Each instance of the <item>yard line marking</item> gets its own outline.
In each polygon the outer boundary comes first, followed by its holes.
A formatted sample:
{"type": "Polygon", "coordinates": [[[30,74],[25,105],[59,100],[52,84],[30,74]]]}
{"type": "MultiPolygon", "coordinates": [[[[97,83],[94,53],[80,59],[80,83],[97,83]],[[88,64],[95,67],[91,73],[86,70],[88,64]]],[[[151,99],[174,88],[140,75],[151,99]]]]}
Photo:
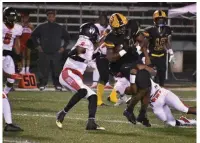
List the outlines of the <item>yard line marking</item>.
{"type": "MultiPolygon", "coordinates": [[[[23,140],[25,141],[21,140],[11,140],[5,139],[2,141],[10,143],[32,143],[34,142],[30,142],[27,140],[23,140]]],[[[35,141],[34,143],[36,143],[35,141]]]]}
{"type": "MultiPolygon", "coordinates": [[[[52,118],[56,118],[56,114],[55,116],[47,114],[25,114],[17,113],[13,113],[13,115],[22,116],[37,117],[45,117],[52,118]]],[[[130,122],[119,120],[97,120],[101,122],[115,123],[130,124],[131,124],[130,122]]],[[[87,119],[79,118],[74,118],[66,116],[66,118],[72,120],[87,121],[87,119]]],[[[166,125],[162,124],[164,125],[154,124],[150,124],[156,127],[161,127],[159,128],[166,127],[166,125]]],[[[183,126],[185,127],[181,127],[184,128],[194,128],[197,126],[183,126]]],[[[136,123],[139,125],[139,124],[141,125],[140,123],[136,123]]]]}
{"type": "MultiPolygon", "coordinates": [[[[188,88],[182,87],[184,88],[166,88],[166,89],[174,91],[196,91],[196,88],[194,87],[190,87],[192,88],[188,87],[190,88],[186,87],[188,88]]],[[[41,91],[37,88],[33,89],[29,89],[15,88],[16,91],[41,91]]],[[[44,89],[46,90],[40,92],[52,91],[56,91],[55,88],[46,88],[44,89]]],[[[111,92],[113,90],[111,89],[103,89],[107,92],[111,92]]],[[[64,88],[62,89],[64,93],[64,91],[66,91],[70,92],[70,91],[64,88]]],[[[91,89],[95,91],[97,90],[95,89],[91,89]]]]}

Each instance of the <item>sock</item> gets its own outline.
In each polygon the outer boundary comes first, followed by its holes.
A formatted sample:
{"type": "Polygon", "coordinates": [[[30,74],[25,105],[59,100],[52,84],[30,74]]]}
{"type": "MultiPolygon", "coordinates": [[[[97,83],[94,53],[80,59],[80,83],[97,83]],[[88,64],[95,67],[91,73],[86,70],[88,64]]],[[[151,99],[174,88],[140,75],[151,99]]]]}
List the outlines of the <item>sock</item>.
{"type": "Polygon", "coordinates": [[[102,98],[104,91],[104,85],[99,83],[97,86],[97,97],[98,101],[97,99],[97,105],[101,105],[103,103],[102,98]]]}
{"type": "Polygon", "coordinates": [[[12,87],[7,87],[9,86],[5,85],[3,93],[4,92],[6,94],[8,94],[10,91],[12,87]]]}
{"type": "Polygon", "coordinates": [[[176,126],[180,126],[181,124],[177,119],[176,122],[176,126]]]}
{"type": "Polygon", "coordinates": [[[95,117],[96,112],[97,108],[97,95],[92,95],[88,98],[89,104],[88,106],[89,114],[88,118],[90,119],[94,119],[95,117]]]}
{"type": "Polygon", "coordinates": [[[93,81],[99,81],[100,76],[97,68],[95,68],[95,70],[93,72],[93,81]]]}
{"type": "Polygon", "coordinates": [[[11,124],[12,122],[11,110],[9,102],[7,98],[3,98],[3,113],[5,121],[7,124],[11,124]]]}
{"type": "Polygon", "coordinates": [[[77,93],[74,94],[68,103],[65,107],[64,110],[66,113],[76,104],[83,98],[87,95],[87,90],[85,89],[79,89],[77,93]]]}
{"type": "Polygon", "coordinates": [[[108,82],[107,81],[106,86],[110,86],[110,83],[108,82]]]}
{"type": "Polygon", "coordinates": [[[109,96],[110,97],[110,101],[116,103],[118,99],[117,98],[117,93],[115,89],[114,88],[109,96]]]}
{"type": "Polygon", "coordinates": [[[30,72],[29,71],[29,67],[27,65],[26,69],[26,73],[30,72]]]}

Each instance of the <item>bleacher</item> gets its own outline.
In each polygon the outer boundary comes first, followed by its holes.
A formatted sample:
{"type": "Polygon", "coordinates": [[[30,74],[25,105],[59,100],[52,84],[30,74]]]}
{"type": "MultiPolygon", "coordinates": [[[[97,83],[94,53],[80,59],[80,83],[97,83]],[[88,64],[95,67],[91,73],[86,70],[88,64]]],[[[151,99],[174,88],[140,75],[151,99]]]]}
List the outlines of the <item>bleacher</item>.
{"type": "MultiPolygon", "coordinates": [[[[161,9],[168,13],[168,9],[182,7],[193,3],[182,3],[174,2],[176,3],[153,2],[139,3],[135,2],[129,3],[128,2],[124,3],[103,3],[85,2],[81,3],[75,2],[63,3],[33,3],[35,2],[29,3],[10,3],[6,2],[8,3],[3,3],[3,7],[10,6],[15,8],[20,11],[22,9],[27,9],[31,11],[30,19],[34,26],[38,25],[46,20],[46,16],[45,11],[48,9],[55,9],[57,12],[57,22],[63,25],[65,25],[72,39],[72,40],[76,40],[78,35],[79,30],[79,26],[83,23],[91,21],[95,22],[100,12],[105,12],[109,15],[116,12],[120,12],[126,16],[130,19],[132,18],[140,22],[142,28],[146,27],[153,24],[152,17],[153,12],[158,9],[161,9]]],[[[196,41],[196,19],[192,20],[184,19],[179,17],[177,18],[173,18],[170,20],[170,24],[173,30],[173,40],[185,40],[196,41]]]]}

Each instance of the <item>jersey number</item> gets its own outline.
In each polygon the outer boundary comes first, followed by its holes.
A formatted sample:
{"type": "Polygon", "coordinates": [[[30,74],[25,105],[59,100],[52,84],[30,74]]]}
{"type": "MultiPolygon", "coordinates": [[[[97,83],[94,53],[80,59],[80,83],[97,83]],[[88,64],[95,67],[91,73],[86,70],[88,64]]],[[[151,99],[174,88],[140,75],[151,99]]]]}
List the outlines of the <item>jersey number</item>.
{"type": "Polygon", "coordinates": [[[163,50],[166,42],[167,40],[167,38],[156,38],[155,45],[155,46],[154,50],[157,51],[163,50]]]}
{"type": "Polygon", "coordinates": [[[9,45],[12,37],[12,34],[8,33],[6,33],[4,38],[3,43],[8,45],[8,43],[9,45]]]}

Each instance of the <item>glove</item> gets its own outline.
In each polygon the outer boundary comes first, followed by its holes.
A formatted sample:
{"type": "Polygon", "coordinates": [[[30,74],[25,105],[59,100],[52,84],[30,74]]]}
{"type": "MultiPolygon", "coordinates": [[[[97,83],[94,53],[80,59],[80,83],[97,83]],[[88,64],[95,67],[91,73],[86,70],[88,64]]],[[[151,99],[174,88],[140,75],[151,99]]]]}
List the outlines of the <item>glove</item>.
{"type": "Polygon", "coordinates": [[[169,60],[169,62],[174,64],[175,63],[175,59],[174,54],[172,55],[170,55],[169,60]]]}
{"type": "Polygon", "coordinates": [[[172,49],[169,49],[168,51],[170,55],[169,60],[169,62],[174,64],[175,63],[175,59],[174,54],[172,49]]]}
{"type": "Polygon", "coordinates": [[[20,79],[18,80],[22,79],[22,75],[20,74],[12,74],[11,77],[11,79],[20,79]]]}

